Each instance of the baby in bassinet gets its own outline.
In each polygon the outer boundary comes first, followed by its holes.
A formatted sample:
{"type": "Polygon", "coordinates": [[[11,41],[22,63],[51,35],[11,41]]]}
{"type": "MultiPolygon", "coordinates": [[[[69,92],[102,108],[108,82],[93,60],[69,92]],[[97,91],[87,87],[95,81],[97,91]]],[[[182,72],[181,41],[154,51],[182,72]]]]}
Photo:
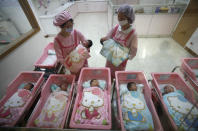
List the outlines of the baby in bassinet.
{"type": "MultiPolygon", "coordinates": [[[[184,119],[185,117],[191,109],[193,105],[184,97],[184,93],[180,90],[176,90],[176,88],[174,86],[170,85],[165,85],[162,91],[163,96],[164,103],[165,103],[168,109],[168,111],[172,117],[176,125],[179,126],[184,119]]],[[[192,111],[190,115],[188,117],[184,122],[182,126],[182,129],[187,130],[189,126],[191,126],[192,123],[193,125],[192,126],[191,130],[198,130],[198,121],[197,121],[193,124],[194,119],[198,118],[198,109],[195,107],[192,111]]]]}
{"type": "Polygon", "coordinates": [[[99,81],[95,79],[92,79],[90,82],[90,87],[101,87],[99,85],[99,81]]]}
{"type": "Polygon", "coordinates": [[[7,101],[4,105],[0,107],[0,125],[5,125],[10,124],[19,117],[21,110],[24,106],[31,96],[31,90],[33,89],[34,85],[35,84],[29,83],[22,83],[18,88],[18,89],[7,101]]]}
{"type": "Polygon", "coordinates": [[[100,81],[96,79],[92,79],[89,83],[91,88],[84,88],[83,90],[83,94],[81,99],[79,102],[79,106],[76,112],[76,114],[74,120],[77,124],[86,124],[101,125],[105,125],[109,124],[108,115],[109,115],[108,112],[107,90],[105,89],[101,89],[100,85],[100,81]]]}
{"type": "Polygon", "coordinates": [[[62,84],[58,86],[56,84],[52,84],[51,87],[52,92],[48,98],[40,114],[34,122],[34,124],[38,127],[56,128],[59,128],[60,124],[61,125],[65,111],[65,108],[67,103],[69,91],[70,86],[67,87],[67,84],[62,84]]]}
{"type": "Polygon", "coordinates": [[[153,130],[154,128],[153,123],[152,116],[148,108],[144,99],[144,94],[142,93],[143,87],[138,87],[136,83],[132,82],[130,82],[126,85],[128,90],[128,91],[121,95],[121,101],[122,111],[125,128],[127,130],[153,130]]]}

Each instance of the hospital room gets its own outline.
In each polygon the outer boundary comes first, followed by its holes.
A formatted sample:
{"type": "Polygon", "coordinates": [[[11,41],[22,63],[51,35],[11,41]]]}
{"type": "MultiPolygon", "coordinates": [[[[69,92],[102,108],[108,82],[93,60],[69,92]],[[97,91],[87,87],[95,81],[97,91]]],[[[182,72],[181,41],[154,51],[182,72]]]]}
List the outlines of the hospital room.
{"type": "Polygon", "coordinates": [[[198,0],[0,0],[0,130],[32,131],[30,130],[41,131],[47,130],[52,131],[87,130],[144,131],[198,131],[198,0]]]}

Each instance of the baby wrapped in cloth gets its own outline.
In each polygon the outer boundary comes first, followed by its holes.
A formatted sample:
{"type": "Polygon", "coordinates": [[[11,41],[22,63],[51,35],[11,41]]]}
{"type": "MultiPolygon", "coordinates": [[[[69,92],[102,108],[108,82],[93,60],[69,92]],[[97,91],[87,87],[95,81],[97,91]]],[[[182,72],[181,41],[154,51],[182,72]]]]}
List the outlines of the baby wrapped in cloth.
{"type": "Polygon", "coordinates": [[[183,125],[181,125],[181,129],[186,130],[192,125],[191,129],[189,130],[196,131],[198,130],[198,121],[194,121],[196,122],[193,124],[194,120],[198,118],[198,110],[195,106],[189,116],[184,120],[185,117],[189,112],[193,106],[184,96],[184,93],[180,90],[175,90],[177,89],[173,86],[168,84],[160,86],[160,89],[163,95],[163,98],[164,102],[166,105],[170,114],[174,121],[177,126],[180,126],[181,123],[184,119],[183,125]]]}
{"type": "Polygon", "coordinates": [[[69,70],[71,71],[69,72],[75,73],[79,72],[79,71],[83,66],[85,62],[86,59],[90,57],[89,53],[87,49],[88,48],[86,48],[80,44],[65,58],[64,66],[69,70]]]}
{"type": "Polygon", "coordinates": [[[21,112],[22,109],[23,111],[23,108],[29,99],[30,99],[31,95],[31,90],[33,89],[34,85],[35,84],[29,83],[22,83],[18,88],[18,89],[7,101],[4,105],[0,107],[0,125],[8,125],[12,123],[14,121],[20,116],[21,112]]]}
{"type": "Polygon", "coordinates": [[[108,104],[107,95],[107,91],[105,88],[106,85],[104,84],[105,82],[101,80],[98,80],[94,79],[90,81],[86,83],[86,81],[83,85],[84,89],[83,90],[83,94],[82,98],[79,102],[79,106],[77,109],[76,114],[74,120],[77,124],[86,124],[101,125],[105,125],[109,124],[108,113],[108,104]],[[90,85],[87,86],[87,83],[90,83],[90,85]]]}
{"type": "Polygon", "coordinates": [[[131,82],[126,85],[127,84],[121,84],[120,89],[121,102],[123,121],[124,119],[124,125],[126,130],[153,130],[154,128],[153,123],[152,116],[148,108],[144,99],[144,94],[142,93],[143,89],[143,85],[136,86],[136,83],[132,82],[131,82]]]}
{"type": "Polygon", "coordinates": [[[102,55],[115,66],[118,67],[121,63],[127,59],[128,59],[129,49],[126,47],[124,47],[117,43],[112,39],[108,39],[110,40],[104,41],[104,44],[102,50],[100,51],[101,55],[102,55]]]}
{"type": "Polygon", "coordinates": [[[67,105],[68,95],[70,93],[68,93],[70,89],[70,84],[67,88],[66,84],[64,84],[60,85],[60,87],[55,84],[52,84],[51,88],[52,92],[48,98],[48,99],[45,104],[40,114],[34,122],[34,124],[38,127],[56,128],[60,128],[58,127],[61,126],[61,122],[62,122],[65,111],[66,103],[67,105]]]}

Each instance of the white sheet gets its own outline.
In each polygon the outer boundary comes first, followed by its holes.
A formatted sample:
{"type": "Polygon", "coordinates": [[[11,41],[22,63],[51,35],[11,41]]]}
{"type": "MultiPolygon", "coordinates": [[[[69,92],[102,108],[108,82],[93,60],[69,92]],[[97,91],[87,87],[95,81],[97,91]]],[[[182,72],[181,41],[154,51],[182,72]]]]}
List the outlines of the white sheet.
{"type": "Polygon", "coordinates": [[[48,55],[48,57],[43,61],[42,65],[50,65],[54,64],[57,59],[56,55],[48,55]]]}

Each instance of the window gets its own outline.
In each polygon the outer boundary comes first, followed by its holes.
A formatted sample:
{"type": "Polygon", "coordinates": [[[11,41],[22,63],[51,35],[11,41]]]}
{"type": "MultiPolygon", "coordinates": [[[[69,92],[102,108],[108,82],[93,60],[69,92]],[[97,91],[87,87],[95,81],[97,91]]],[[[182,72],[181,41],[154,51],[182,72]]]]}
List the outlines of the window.
{"type": "Polygon", "coordinates": [[[30,38],[33,35],[40,30],[39,26],[37,22],[29,5],[27,0],[0,0],[0,58],[2,58],[5,56],[20,45],[26,40],[30,38]]]}

